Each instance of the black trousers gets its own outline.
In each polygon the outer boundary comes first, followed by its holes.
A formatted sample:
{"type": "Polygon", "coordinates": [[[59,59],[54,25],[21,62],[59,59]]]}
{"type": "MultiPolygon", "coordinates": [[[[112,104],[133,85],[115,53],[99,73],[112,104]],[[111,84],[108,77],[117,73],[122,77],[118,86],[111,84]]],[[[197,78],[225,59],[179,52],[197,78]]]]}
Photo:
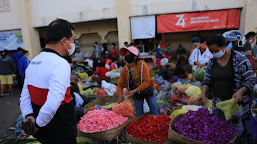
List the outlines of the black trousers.
{"type": "MultiPolygon", "coordinates": [[[[39,131],[34,135],[33,136],[38,139],[39,142],[43,144],[76,144],[76,139],[74,115],[74,105],[72,100],[69,104],[65,104],[60,106],[53,118],[47,125],[39,129],[39,131]]],[[[39,111],[41,107],[32,103],[33,111],[33,112],[38,114],[39,111]]],[[[34,116],[37,117],[37,115],[34,116]]]]}

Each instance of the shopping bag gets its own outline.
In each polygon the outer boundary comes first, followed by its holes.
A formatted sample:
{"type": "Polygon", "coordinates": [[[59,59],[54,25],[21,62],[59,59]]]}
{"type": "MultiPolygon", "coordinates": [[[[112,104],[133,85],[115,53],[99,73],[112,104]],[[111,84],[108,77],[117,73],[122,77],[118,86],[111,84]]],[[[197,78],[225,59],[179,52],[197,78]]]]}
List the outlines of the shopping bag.
{"type": "Polygon", "coordinates": [[[233,106],[234,101],[235,103],[235,98],[233,98],[228,100],[218,102],[215,106],[222,110],[223,111],[226,119],[227,121],[231,118],[233,114],[239,111],[241,111],[242,114],[242,111],[238,104],[236,104],[233,106]]]}

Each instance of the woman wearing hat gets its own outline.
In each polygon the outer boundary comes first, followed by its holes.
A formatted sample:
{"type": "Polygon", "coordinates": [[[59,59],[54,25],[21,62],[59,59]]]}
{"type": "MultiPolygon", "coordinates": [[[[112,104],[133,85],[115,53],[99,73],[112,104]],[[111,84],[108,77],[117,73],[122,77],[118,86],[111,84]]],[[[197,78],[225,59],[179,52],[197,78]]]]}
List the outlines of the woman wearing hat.
{"type": "Polygon", "coordinates": [[[127,48],[121,48],[119,52],[120,56],[125,56],[125,59],[127,63],[121,71],[121,73],[119,79],[117,83],[117,93],[119,96],[118,102],[122,102],[124,98],[123,93],[123,86],[126,85],[126,86],[129,91],[129,97],[133,99],[137,115],[144,115],[144,111],[143,106],[144,100],[145,98],[149,106],[151,114],[158,115],[158,110],[156,94],[153,92],[154,88],[154,80],[150,77],[148,65],[142,60],[141,59],[140,61],[138,57],[139,53],[138,49],[134,46],[131,46],[127,48]]]}

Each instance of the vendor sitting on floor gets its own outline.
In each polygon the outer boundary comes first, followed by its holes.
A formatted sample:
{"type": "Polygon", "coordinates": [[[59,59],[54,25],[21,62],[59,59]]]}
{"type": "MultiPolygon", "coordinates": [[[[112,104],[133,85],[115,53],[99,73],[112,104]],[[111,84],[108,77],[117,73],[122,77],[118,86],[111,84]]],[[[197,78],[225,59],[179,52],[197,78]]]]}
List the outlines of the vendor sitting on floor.
{"type": "Polygon", "coordinates": [[[167,63],[168,65],[168,58],[163,58],[160,63],[162,67],[160,69],[158,74],[160,75],[158,76],[162,76],[164,80],[170,81],[171,77],[171,76],[167,68],[166,67],[167,63]]]}
{"type": "Polygon", "coordinates": [[[110,64],[110,70],[118,69],[118,64],[117,66],[118,60],[118,58],[113,58],[111,63],[110,64]]]}
{"type": "Polygon", "coordinates": [[[182,67],[185,61],[185,58],[184,57],[180,57],[177,62],[176,67],[174,71],[174,76],[176,76],[176,77],[184,79],[187,75],[185,71],[182,67]]]}
{"type": "Polygon", "coordinates": [[[98,83],[98,85],[101,85],[101,81],[104,80],[108,82],[109,80],[108,76],[107,78],[106,76],[106,72],[110,71],[109,70],[109,69],[105,67],[105,63],[100,63],[100,65],[96,72],[92,75],[92,79],[98,83]]]}
{"type": "Polygon", "coordinates": [[[84,96],[80,94],[80,91],[78,85],[77,86],[78,81],[78,77],[75,75],[71,75],[70,78],[70,83],[71,87],[70,90],[70,94],[72,95],[74,103],[75,115],[75,122],[77,123],[84,114],[84,112],[83,108],[85,105],[85,104],[89,103],[89,100],[84,96]]]}

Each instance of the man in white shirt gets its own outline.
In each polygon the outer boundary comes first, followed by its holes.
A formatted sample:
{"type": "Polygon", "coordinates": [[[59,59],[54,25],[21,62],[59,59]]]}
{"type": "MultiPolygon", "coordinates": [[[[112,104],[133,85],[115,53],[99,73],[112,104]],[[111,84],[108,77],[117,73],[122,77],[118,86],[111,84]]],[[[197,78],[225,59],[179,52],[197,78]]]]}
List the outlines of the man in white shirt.
{"type": "MultiPolygon", "coordinates": [[[[72,101],[72,97],[70,93],[70,78],[71,70],[70,66],[63,56],[72,55],[75,50],[75,43],[74,45],[75,36],[74,32],[75,28],[72,24],[65,20],[61,19],[57,19],[49,24],[46,30],[46,48],[37,56],[32,60],[26,71],[26,75],[23,89],[22,90],[20,101],[20,107],[22,114],[25,119],[23,122],[26,123],[30,121],[34,123],[35,125],[33,132],[33,136],[38,139],[41,144],[76,144],[76,139],[74,117],[74,102],[72,101]]],[[[22,133],[26,139],[29,135],[22,129],[22,133]]]]}
{"type": "Polygon", "coordinates": [[[199,48],[195,48],[191,54],[188,61],[190,62],[188,63],[192,66],[193,70],[194,71],[195,71],[197,67],[202,67],[206,68],[207,65],[209,61],[213,56],[211,52],[209,50],[206,44],[206,39],[202,39],[204,40],[201,40],[201,44],[199,48]]]}

